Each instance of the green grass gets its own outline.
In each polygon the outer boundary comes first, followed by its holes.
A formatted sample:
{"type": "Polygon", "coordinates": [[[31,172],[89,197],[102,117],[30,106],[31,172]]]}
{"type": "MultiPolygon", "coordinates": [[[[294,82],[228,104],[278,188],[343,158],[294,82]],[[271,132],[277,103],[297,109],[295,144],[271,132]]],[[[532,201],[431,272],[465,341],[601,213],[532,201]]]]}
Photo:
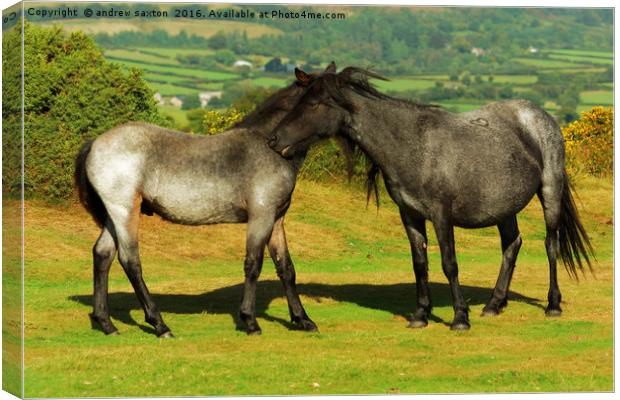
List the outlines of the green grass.
{"type": "Polygon", "coordinates": [[[614,101],[613,95],[613,91],[609,90],[594,90],[590,91],[585,91],[580,93],[580,102],[590,105],[612,105],[614,101]]]}
{"type": "MultiPolygon", "coordinates": [[[[596,280],[589,275],[575,283],[560,269],[564,315],[557,319],[544,318],[548,277],[541,206],[536,200],[519,215],[523,244],[511,288],[510,305],[497,319],[478,316],[494,285],[501,257],[496,229],[455,230],[460,281],[471,308],[472,329],[464,333],[451,332],[446,325],[453,313],[448,286],[441,270],[437,244],[430,226],[428,247],[435,320],[424,330],[406,330],[406,318],[414,308],[415,295],[408,244],[396,208],[386,197],[380,210],[366,209],[364,193],[356,186],[299,182],[286,220],[287,238],[297,271],[298,287],[307,311],[320,328],[319,335],[289,330],[287,304],[271,262],[267,257],[257,292],[257,313],[264,335],[250,338],[234,327],[243,281],[244,225],[182,226],[143,216],[141,220],[141,253],[145,279],[176,339],[163,341],[155,338],[117,261],[113,265],[110,278],[111,315],[122,335],[110,338],[91,328],[86,314],[91,310],[92,284],[91,247],[99,232],[89,217],[78,205],[51,206],[29,201],[26,208],[26,397],[69,397],[302,394],[609,391],[613,389],[613,183],[611,179],[576,178],[581,217],[597,251],[596,280]]],[[[14,204],[5,200],[4,210],[14,204]]]]}

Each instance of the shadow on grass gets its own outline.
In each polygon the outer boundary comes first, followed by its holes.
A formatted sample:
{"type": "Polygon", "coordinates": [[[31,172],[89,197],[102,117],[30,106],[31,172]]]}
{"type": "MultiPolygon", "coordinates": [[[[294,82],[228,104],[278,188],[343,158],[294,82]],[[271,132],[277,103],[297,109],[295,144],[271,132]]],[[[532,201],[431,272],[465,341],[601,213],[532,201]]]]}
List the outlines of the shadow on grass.
{"type": "MultiPolygon", "coordinates": [[[[411,283],[387,284],[351,284],[335,285],[311,283],[297,285],[299,295],[310,297],[319,303],[325,298],[357,304],[362,307],[385,311],[409,319],[415,307],[415,285],[411,283]]],[[[154,300],[161,312],[184,314],[199,314],[204,312],[212,314],[230,314],[238,330],[244,330],[238,315],[239,306],[243,293],[243,283],[217,289],[200,294],[153,294],[154,300]]],[[[257,317],[270,321],[277,322],[290,329],[294,329],[294,325],[286,319],[267,314],[268,305],[276,298],[284,297],[284,291],[280,282],[275,280],[258,282],[256,305],[257,317]]],[[[109,303],[112,317],[127,324],[140,327],[143,331],[155,334],[154,329],[135,321],[130,314],[130,310],[140,310],[141,308],[134,293],[128,292],[109,293],[109,303]]],[[[483,305],[491,296],[493,289],[461,285],[462,290],[470,306],[483,305]]],[[[429,283],[434,306],[452,306],[449,284],[445,283],[429,283]]],[[[508,300],[520,302],[544,309],[539,299],[530,298],[511,291],[508,300]]],[[[75,295],[69,297],[69,300],[92,306],[92,295],[75,295]]],[[[450,323],[432,315],[432,321],[448,324],[450,323]]],[[[311,317],[311,310],[307,310],[311,317]]],[[[314,321],[320,325],[320,321],[314,321]]]]}

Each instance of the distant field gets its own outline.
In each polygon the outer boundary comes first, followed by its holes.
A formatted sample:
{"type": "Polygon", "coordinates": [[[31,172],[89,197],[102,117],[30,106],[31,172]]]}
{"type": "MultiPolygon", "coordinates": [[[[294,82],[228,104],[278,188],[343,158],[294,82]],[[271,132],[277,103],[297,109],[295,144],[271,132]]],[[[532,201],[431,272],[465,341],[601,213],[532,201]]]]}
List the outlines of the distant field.
{"type": "Polygon", "coordinates": [[[559,60],[571,62],[571,61],[576,62],[582,62],[586,63],[597,64],[612,65],[614,61],[612,57],[606,58],[593,57],[581,56],[569,55],[553,54],[549,54],[549,58],[559,60]]]}
{"type": "Polygon", "coordinates": [[[174,48],[138,48],[138,50],[147,53],[151,53],[158,54],[162,57],[164,57],[172,59],[176,59],[177,54],[178,55],[196,54],[204,56],[213,54],[214,51],[209,49],[196,49],[174,48]]]}
{"type": "Polygon", "coordinates": [[[565,68],[574,67],[582,67],[584,65],[565,61],[536,58],[532,58],[518,57],[511,60],[513,62],[517,62],[521,64],[540,68],[547,69],[565,68]]]}
{"type": "Polygon", "coordinates": [[[188,121],[186,111],[172,106],[166,105],[159,105],[158,108],[162,114],[170,116],[175,120],[176,126],[182,127],[187,125],[188,121]]]}
{"type": "Polygon", "coordinates": [[[399,79],[398,78],[388,81],[376,80],[372,82],[381,90],[388,91],[399,91],[422,90],[427,89],[435,86],[435,82],[431,80],[413,79],[399,79]]]}
{"type": "Polygon", "coordinates": [[[561,54],[572,56],[594,57],[607,58],[613,58],[613,52],[597,51],[585,50],[563,49],[553,49],[548,52],[552,53],[561,54]]]}
{"type": "Polygon", "coordinates": [[[122,61],[124,65],[140,68],[150,72],[167,74],[184,77],[207,80],[231,80],[238,79],[238,75],[226,72],[214,71],[210,71],[198,68],[193,69],[185,67],[170,67],[126,61],[122,61]]]}
{"type": "Polygon", "coordinates": [[[174,66],[178,66],[182,65],[173,57],[169,57],[159,56],[148,54],[138,51],[133,50],[117,49],[104,50],[104,55],[109,58],[126,60],[148,64],[164,64],[174,66]]]}
{"type": "MultiPolygon", "coordinates": [[[[526,85],[536,83],[537,79],[536,75],[493,75],[493,83],[511,83],[521,85],[526,85]]],[[[488,81],[488,76],[483,76],[484,81],[488,81]]]]}
{"type": "Polygon", "coordinates": [[[201,92],[201,90],[197,88],[183,87],[166,83],[149,82],[150,86],[157,92],[159,92],[163,96],[169,96],[180,95],[182,96],[192,94],[196,94],[201,92]]]}
{"type": "Polygon", "coordinates": [[[99,19],[69,19],[50,22],[37,22],[38,25],[49,26],[61,24],[66,31],[80,31],[91,34],[103,33],[114,34],[123,31],[134,31],[149,32],[160,29],[164,29],[171,35],[176,35],[183,30],[190,35],[195,35],[205,37],[209,37],[220,31],[230,32],[233,31],[246,32],[249,38],[259,37],[266,34],[278,35],[283,33],[278,29],[261,24],[249,22],[214,20],[206,21],[202,20],[180,19],[168,18],[166,19],[157,19],[147,20],[141,19],[121,20],[99,19]]]}
{"type": "Polygon", "coordinates": [[[271,87],[275,87],[279,88],[283,87],[288,83],[292,83],[294,77],[291,73],[291,76],[287,79],[283,78],[265,77],[260,77],[245,81],[251,83],[256,86],[271,87]]]}
{"type": "Polygon", "coordinates": [[[614,103],[613,95],[613,91],[597,90],[592,91],[587,91],[581,92],[580,97],[580,102],[585,104],[592,105],[610,105],[614,103]]]}
{"type": "Polygon", "coordinates": [[[469,103],[453,102],[449,102],[443,101],[445,102],[438,102],[439,104],[445,108],[450,109],[454,109],[455,112],[465,112],[473,110],[480,108],[483,104],[477,103],[469,103]]]}

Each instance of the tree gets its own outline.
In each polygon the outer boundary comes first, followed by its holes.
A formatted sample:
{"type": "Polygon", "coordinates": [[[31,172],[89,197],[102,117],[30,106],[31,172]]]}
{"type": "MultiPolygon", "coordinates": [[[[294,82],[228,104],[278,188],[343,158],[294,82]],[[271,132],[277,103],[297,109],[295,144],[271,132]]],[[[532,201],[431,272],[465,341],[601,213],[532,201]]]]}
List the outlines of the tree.
{"type": "MultiPolygon", "coordinates": [[[[58,26],[48,29],[26,23],[24,29],[25,96],[24,100],[25,194],[50,199],[67,199],[72,193],[72,175],[75,156],[84,142],[117,125],[133,120],[143,121],[166,125],[168,121],[158,114],[152,90],[146,85],[139,70],[134,69],[124,72],[121,66],[107,62],[91,38],[80,32],[67,34],[58,26]]],[[[19,130],[21,115],[21,99],[20,95],[21,81],[19,76],[21,57],[13,57],[14,53],[20,50],[21,35],[19,29],[14,29],[3,36],[3,122],[12,128],[3,135],[3,147],[11,153],[11,147],[20,145],[19,130]]],[[[19,187],[20,165],[12,160],[3,170],[3,180],[7,189],[19,187]]]]}
{"type": "Polygon", "coordinates": [[[188,110],[198,108],[202,107],[201,106],[200,97],[196,94],[191,94],[186,96],[185,96],[181,109],[184,110],[188,110]]]}

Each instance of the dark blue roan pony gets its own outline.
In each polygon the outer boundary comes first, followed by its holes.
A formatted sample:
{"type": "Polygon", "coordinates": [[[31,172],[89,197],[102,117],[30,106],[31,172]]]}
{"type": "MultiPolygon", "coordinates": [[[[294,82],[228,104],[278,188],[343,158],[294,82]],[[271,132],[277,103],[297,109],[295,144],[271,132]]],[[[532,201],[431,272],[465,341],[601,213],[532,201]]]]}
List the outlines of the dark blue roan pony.
{"type": "MultiPolygon", "coordinates": [[[[469,329],[468,307],[459,286],[453,227],[476,228],[496,225],[500,232],[503,257],[500,272],[492,297],[483,309],[483,315],[497,315],[507,303],[507,294],[521,242],[516,216],[536,194],[542,203],[547,234],[545,242],[550,272],[550,285],[546,315],[559,317],[561,297],[556,274],[556,259],[560,255],[571,276],[576,276],[576,267],[582,268],[582,260],[590,266],[588,254],[594,255],[588,237],[578,217],[564,165],[564,143],[560,128],[549,114],[529,101],[516,100],[493,103],[471,112],[453,114],[435,106],[419,105],[382,94],[369,84],[368,77],[385,79],[361,68],[349,67],[340,72],[326,74],[313,81],[294,109],[281,121],[269,139],[270,146],[286,158],[305,152],[310,144],[322,138],[341,135],[353,146],[357,146],[375,163],[369,174],[370,185],[374,184],[378,172],[382,173],[389,194],[398,206],[411,246],[417,289],[417,307],[410,327],[423,327],[427,325],[431,310],[428,279],[427,240],[425,221],[430,220],[435,230],[440,249],[443,270],[450,283],[455,315],[450,329],[458,330],[469,329]]],[[[304,72],[299,70],[295,73],[303,80],[304,72]]]]}

